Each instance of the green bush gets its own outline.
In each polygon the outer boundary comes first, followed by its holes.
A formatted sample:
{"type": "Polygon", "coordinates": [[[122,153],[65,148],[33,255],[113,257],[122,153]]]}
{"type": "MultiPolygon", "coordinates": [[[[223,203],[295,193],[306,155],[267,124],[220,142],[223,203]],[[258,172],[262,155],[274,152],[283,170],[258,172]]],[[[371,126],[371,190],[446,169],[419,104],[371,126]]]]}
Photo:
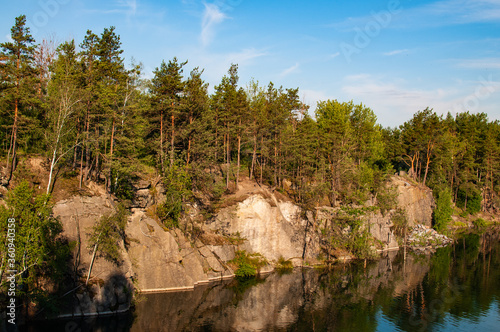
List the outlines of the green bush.
{"type": "Polygon", "coordinates": [[[121,260],[119,241],[125,242],[125,229],[127,221],[127,216],[128,212],[123,204],[119,204],[116,209],[115,213],[101,217],[99,221],[93,226],[89,235],[89,241],[88,248],[91,253],[96,245],[100,256],[107,260],[116,264],[121,260]]]}
{"type": "Polygon", "coordinates": [[[377,206],[379,207],[382,214],[383,216],[387,212],[393,209],[397,206],[397,194],[396,189],[392,187],[382,186],[381,186],[377,192],[377,206]]]}
{"type": "Polygon", "coordinates": [[[191,178],[186,168],[181,166],[174,166],[165,173],[163,181],[165,188],[165,201],[158,205],[156,209],[156,213],[159,218],[167,228],[173,228],[178,227],[178,222],[183,209],[183,203],[192,197],[191,184],[191,178]]]}
{"type": "Polygon", "coordinates": [[[350,238],[347,244],[347,249],[356,257],[360,259],[371,259],[375,258],[375,252],[371,249],[371,244],[373,244],[374,240],[370,233],[366,230],[362,231],[358,231],[354,232],[350,238]]]}
{"type": "MultiPolygon", "coordinates": [[[[53,216],[52,207],[49,195],[42,194],[38,195],[28,182],[23,180],[21,183],[7,193],[4,204],[0,204],[0,242],[4,247],[0,249],[0,256],[2,256],[2,266],[0,266],[0,280],[7,275],[7,270],[24,271],[15,277],[18,287],[16,294],[25,305],[31,303],[44,303],[52,295],[42,289],[41,285],[52,285],[56,291],[66,277],[70,267],[69,263],[71,255],[70,246],[62,233],[63,227],[60,221],[53,216]],[[15,251],[11,252],[13,256],[7,256],[7,247],[11,248],[15,244],[15,251]],[[7,258],[12,258],[16,260],[9,262],[10,266],[7,266],[7,258]]],[[[0,303],[4,297],[3,294],[7,294],[6,290],[7,284],[3,283],[0,287],[0,303]]]]}
{"type": "Polygon", "coordinates": [[[479,229],[487,227],[487,222],[482,218],[478,218],[473,221],[474,228],[475,227],[479,229]]]}
{"type": "Polygon", "coordinates": [[[259,269],[267,264],[268,264],[267,260],[261,255],[257,253],[252,254],[248,254],[245,250],[236,251],[234,259],[229,262],[234,264],[238,267],[235,272],[236,277],[241,278],[247,278],[256,276],[259,269]]]}
{"type": "Polygon", "coordinates": [[[283,256],[280,256],[277,263],[276,268],[277,270],[282,271],[288,271],[293,270],[293,264],[290,260],[286,260],[283,256]]]}
{"type": "Polygon", "coordinates": [[[458,190],[457,201],[456,203],[459,208],[465,208],[466,212],[471,215],[478,213],[481,209],[481,205],[482,199],[480,191],[477,188],[469,186],[464,186],[458,190]]]}
{"type": "Polygon", "coordinates": [[[394,229],[394,233],[398,236],[402,238],[403,238],[408,227],[408,220],[404,210],[398,208],[391,218],[392,223],[393,221],[394,229]]]}
{"type": "Polygon", "coordinates": [[[446,188],[441,190],[437,191],[436,203],[436,207],[433,212],[433,224],[436,231],[440,232],[444,231],[452,220],[451,216],[452,216],[453,212],[452,199],[450,188],[446,188]]]}

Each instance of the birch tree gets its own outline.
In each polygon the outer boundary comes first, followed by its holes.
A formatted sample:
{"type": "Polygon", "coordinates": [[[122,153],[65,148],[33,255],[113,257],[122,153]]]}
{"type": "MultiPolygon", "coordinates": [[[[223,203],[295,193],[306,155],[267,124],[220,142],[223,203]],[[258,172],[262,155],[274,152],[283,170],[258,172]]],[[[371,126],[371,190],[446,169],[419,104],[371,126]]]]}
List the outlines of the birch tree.
{"type": "Polygon", "coordinates": [[[75,46],[74,41],[63,43],[57,50],[58,56],[52,68],[53,76],[49,85],[49,100],[47,112],[48,127],[46,133],[47,142],[50,149],[50,163],[49,176],[47,184],[46,193],[49,194],[53,183],[54,170],[59,161],[70,151],[74,148],[74,141],[70,139],[75,127],[74,119],[81,106],[82,96],[81,90],[78,85],[78,64],[76,59],[75,46]]]}

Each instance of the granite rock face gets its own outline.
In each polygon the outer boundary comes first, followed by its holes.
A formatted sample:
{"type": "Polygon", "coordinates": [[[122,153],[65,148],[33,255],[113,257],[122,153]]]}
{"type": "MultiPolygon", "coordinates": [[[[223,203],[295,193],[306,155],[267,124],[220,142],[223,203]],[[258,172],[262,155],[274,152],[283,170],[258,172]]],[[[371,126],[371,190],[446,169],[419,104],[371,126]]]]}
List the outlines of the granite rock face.
{"type": "MultiPolygon", "coordinates": [[[[59,314],[63,316],[97,315],[121,312],[128,310],[134,289],[145,292],[149,292],[178,289],[192,289],[195,285],[232,277],[234,271],[225,263],[234,257],[235,251],[233,245],[209,246],[197,241],[194,245],[178,230],[165,230],[154,220],[147,216],[143,209],[133,208],[126,227],[127,244],[119,242],[121,258],[117,265],[97,256],[92,268],[90,283],[84,290],[73,294],[72,304],[59,314]]],[[[82,277],[87,275],[92,257],[92,251],[89,247],[89,234],[93,225],[103,216],[113,213],[113,202],[106,196],[96,196],[92,197],[74,197],[58,202],[53,209],[55,215],[63,223],[64,234],[70,241],[77,244],[73,254],[73,262],[82,277]]]]}
{"type": "Polygon", "coordinates": [[[403,177],[399,176],[393,176],[391,179],[390,185],[396,188],[398,194],[397,199],[398,207],[404,210],[410,227],[416,224],[422,224],[431,227],[432,225],[432,213],[435,206],[435,202],[432,194],[432,190],[427,187],[415,184],[403,177]]]}
{"type": "Polygon", "coordinates": [[[314,261],[319,253],[318,235],[312,231],[311,221],[307,218],[302,218],[300,208],[289,202],[276,202],[257,194],[249,197],[242,202],[235,205],[222,209],[214,220],[208,222],[207,226],[214,231],[218,231],[227,236],[239,235],[244,241],[240,248],[252,253],[261,253],[267,260],[276,261],[281,257],[287,260],[292,260],[295,264],[303,258],[314,261]]]}
{"type": "MultiPolygon", "coordinates": [[[[134,288],[145,293],[168,290],[192,289],[196,285],[233,277],[234,273],[228,262],[234,258],[236,249],[263,255],[271,264],[282,258],[289,260],[296,266],[317,263],[322,251],[322,239],[321,227],[328,227],[328,218],[334,218],[334,208],[319,208],[314,212],[304,213],[297,205],[285,200],[277,200],[276,196],[268,191],[250,194],[239,202],[219,210],[213,218],[205,220],[196,206],[191,206],[186,213],[191,229],[197,227],[202,231],[211,234],[220,240],[212,241],[189,238],[178,229],[166,230],[147,214],[148,207],[161,201],[164,192],[146,181],[137,185],[137,189],[126,228],[126,242],[121,244],[121,260],[117,266],[101,258],[97,258],[92,269],[90,287],[74,296],[74,308],[67,308],[66,315],[96,314],[107,312],[116,312],[128,309],[134,288]],[[238,238],[236,242],[219,239],[238,238]]],[[[62,222],[65,236],[78,246],[74,249],[74,263],[81,276],[86,276],[92,257],[92,251],[88,243],[88,234],[93,225],[104,215],[113,213],[115,202],[107,195],[98,195],[91,197],[74,197],[58,202],[52,211],[62,222]]],[[[434,201],[430,189],[411,184],[401,177],[393,177],[390,182],[398,191],[398,204],[405,212],[410,224],[421,223],[430,226],[434,201]]],[[[364,224],[375,239],[379,240],[384,249],[396,249],[398,245],[392,230],[391,211],[383,215],[375,209],[364,215],[364,224]]],[[[289,315],[285,311],[279,315],[289,315]]]]}

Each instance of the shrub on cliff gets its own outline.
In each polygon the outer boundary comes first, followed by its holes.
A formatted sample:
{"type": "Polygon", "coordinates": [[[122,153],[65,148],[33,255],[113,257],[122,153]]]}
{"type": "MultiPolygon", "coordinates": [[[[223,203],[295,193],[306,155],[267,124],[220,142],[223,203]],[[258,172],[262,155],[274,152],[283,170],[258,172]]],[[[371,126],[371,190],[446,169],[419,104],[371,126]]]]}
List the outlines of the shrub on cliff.
{"type": "Polygon", "coordinates": [[[436,207],[433,212],[433,223],[435,231],[441,232],[447,228],[448,224],[452,221],[451,217],[453,213],[452,199],[451,194],[449,188],[445,188],[437,190],[436,201],[436,207]]]}
{"type": "Polygon", "coordinates": [[[264,266],[268,263],[266,259],[261,255],[257,253],[249,254],[243,250],[238,250],[235,254],[235,258],[229,262],[236,265],[236,269],[235,273],[236,277],[241,278],[247,278],[256,276],[260,268],[264,266]]]}
{"type": "Polygon", "coordinates": [[[49,201],[49,195],[37,195],[27,182],[23,181],[7,194],[6,206],[0,206],[0,242],[5,245],[0,248],[1,263],[0,270],[0,281],[4,281],[1,294],[7,294],[4,290],[6,277],[15,276],[16,283],[15,296],[27,304],[31,302],[36,303],[44,302],[49,295],[40,285],[53,285],[56,291],[65,274],[69,270],[68,265],[70,254],[69,246],[66,240],[60,236],[63,229],[61,223],[52,216],[52,207],[49,201]]]}
{"type": "Polygon", "coordinates": [[[183,207],[183,203],[192,196],[191,185],[191,177],[186,168],[181,166],[174,166],[166,172],[163,179],[165,190],[165,201],[156,208],[156,213],[159,218],[167,228],[171,228],[178,227],[178,223],[183,207]]]}

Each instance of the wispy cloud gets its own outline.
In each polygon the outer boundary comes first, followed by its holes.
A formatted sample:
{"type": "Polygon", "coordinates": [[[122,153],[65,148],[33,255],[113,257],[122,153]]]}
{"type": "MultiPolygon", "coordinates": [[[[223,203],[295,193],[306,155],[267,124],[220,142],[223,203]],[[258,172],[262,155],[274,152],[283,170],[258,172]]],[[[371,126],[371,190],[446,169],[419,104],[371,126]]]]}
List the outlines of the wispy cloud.
{"type": "Polygon", "coordinates": [[[299,63],[296,63],[296,64],[282,71],[279,75],[280,77],[284,77],[296,71],[299,67],[299,63]]]}
{"type": "Polygon", "coordinates": [[[460,24],[478,22],[496,21],[500,20],[500,1],[494,0],[445,0],[424,6],[418,9],[421,13],[438,17],[441,17],[447,20],[443,23],[454,24],[460,24]]]}
{"type": "Polygon", "coordinates": [[[136,15],[138,8],[136,0],[117,0],[112,6],[107,8],[94,9],[84,10],[88,13],[99,14],[121,14],[125,15],[129,17],[136,15]]]}
{"type": "Polygon", "coordinates": [[[331,99],[333,98],[326,93],[327,92],[322,91],[307,89],[301,89],[300,92],[302,96],[302,101],[308,105],[310,106],[309,113],[311,115],[313,115],[315,111],[318,102],[321,101],[328,101],[326,100],[331,99]]]}
{"type": "Polygon", "coordinates": [[[137,11],[137,4],[136,0],[119,0],[118,2],[118,6],[122,7],[128,17],[136,15],[137,11]]]}
{"type": "MultiPolygon", "coordinates": [[[[383,11],[387,18],[387,26],[385,28],[391,29],[409,28],[413,29],[418,28],[438,27],[473,23],[500,22],[500,1],[496,0],[442,0],[422,5],[415,5],[406,1],[402,1],[400,5],[401,10],[396,13],[391,13],[387,10],[383,11]]],[[[327,27],[332,27],[342,31],[353,31],[356,29],[364,28],[368,22],[378,22],[376,15],[380,15],[382,11],[378,12],[374,12],[370,15],[355,17],[350,17],[344,20],[327,25],[327,27]]]]}
{"type": "Polygon", "coordinates": [[[330,55],[330,58],[333,59],[339,56],[340,54],[340,52],[336,52],[336,53],[330,55]]]}
{"type": "Polygon", "coordinates": [[[243,51],[232,53],[230,53],[224,57],[228,63],[234,63],[243,64],[243,65],[248,63],[252,60],[259,57],[265,56],[267,54],[265,51],[254,49],[256,48],[249,48],[245,49],[241,50],[243,51]]]}
{"type": "Polygon", "coordinates": [[[383,53],[383,55],[388,56],[392,56],[404,53],[408,53],[410,51],[407,49],[401,49],[399,50],[394,50],[389,52],[383,53]]]}
{"type": "Polygon", "coordinates": [[[459,61],[457,66],[459,67],[473,69],[500,69],[500,58],[481,58],[479,59],[473,59],[461,60],[459,61]]]}
{"type": "Polygon", "coordinates": [[[244,71],[247,66],[251,66],[255,61],[257,59],[269,54],[264,50],[252,48],[246,48],[237,52],[223,53],[210,53],[205,50],[199,50],[195,52],[193,57],[190,58],[190,62],[195,63],[202,68],[205,68],[205,76],[207,81],[217,84],[220,82],[221,77],[227,73],[227,71],[232,63],[239,65],[239,72],[244,71]]]}
{"type": "Polygon", "coordinates": [[[223,12],[221,12],[218,6],[214,4],[205,4],[205,9],[202,20],[201,27],[201,33],[200,38],[203,46],[209,45],[212,41],[215,35],[215,30],[216,25],[221,23],[228,18],[223,12]]]}
{"type": "Polygon", "coordinates": [[[342,91],[346,97],[352,99],[356,102],[363,102],[374,110],[378,117],[380,122],[385,125],[392,125],[401,124],[410,119],[416,111],[425,109],[427,107],[433,108],[438,112],[446,112],[451,110],[452,106],[458,99],[454,90],[449,88],[430,90],[407,88],[410,85],[405,80],[397,79],[390,80],[383,77],[377,77],[367,74],[345,76],[342,91]]]}

